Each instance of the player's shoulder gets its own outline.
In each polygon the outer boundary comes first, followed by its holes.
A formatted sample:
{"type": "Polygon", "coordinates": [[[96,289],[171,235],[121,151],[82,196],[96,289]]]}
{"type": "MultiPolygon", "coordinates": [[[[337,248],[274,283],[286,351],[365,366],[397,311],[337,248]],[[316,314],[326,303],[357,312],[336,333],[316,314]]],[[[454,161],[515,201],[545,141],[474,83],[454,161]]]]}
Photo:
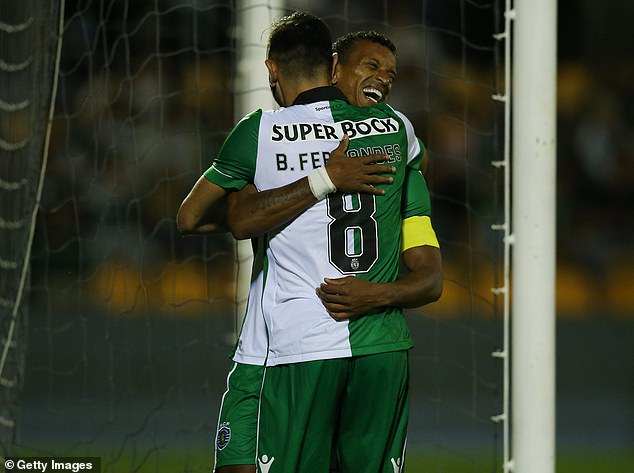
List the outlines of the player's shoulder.
{"type": "Polygon", "coordinates": [[[264,112],[262,109],[256,109],[247,114],[239,120],[236,126],[247,126],[257,124],[259,124],[260,121],[264,112]]]}
{"type": "Polygon", "coordinates": [[[325,111],[330,110],[332,103],[326,100],[299,104],[295,104],[285,107],[281,107],[277,109],[267,110],[263,112],[264,117],[274,120],[282,120],[290,118],[296,119],[306,117],[320,116],[325,111]]]}
{"type": "Polygon", "coordinates": [[[391,107],[387,106],[387,104],[381,103],[371,106],[360,106],[351,104],[344,100],[337,99],[330,102],[330,109],[335,120],[342,119],[357,121],[375,118],[397,117],[396,115],[391,107]]]}
{"type": "Polygon", "coordinates": [[[408,122],[410,121],[404,113],[398,110],[388,103],[383,102],[374,106],[374,107],[378,107],[382,109],[385,113],[391,114],[397,116],[401,119],[408,122]]]}
{"type": "Polygon", "coordinates": [[[358,107],[350,106],[369,116],[390,117],[396,118],[400,121],[410,124],[411,122],[405,114],[396,109],[392,105],[382,102],[377,104],[370,107],[358,107]]]}
{"type": "Polygon", "coordinates": [[[402,112],[396,109],[389,104],[385,102],[378,104],[373,107],[380,107],[386,113],[390,115],[398,120],[403,123],[408,132],[414,135],[414,129],[412,123],[408,117],[402,112]]]}
{"type": "Polygon", "coordinates": [[[263,109],[257,109],[247,114],[239,120],[233,128],[233,132],[243,132],[249,130],[258,129],[262,118],[263,113],[263,109]]]}
{"type": "Polygon", "coordinates": [[[235,143],[236,141],[253,140],[257,140],[263,111],[260,109],[256,109],[246,115],[235,124],[226,140],[225,144],[230,143],[235,143]]]}

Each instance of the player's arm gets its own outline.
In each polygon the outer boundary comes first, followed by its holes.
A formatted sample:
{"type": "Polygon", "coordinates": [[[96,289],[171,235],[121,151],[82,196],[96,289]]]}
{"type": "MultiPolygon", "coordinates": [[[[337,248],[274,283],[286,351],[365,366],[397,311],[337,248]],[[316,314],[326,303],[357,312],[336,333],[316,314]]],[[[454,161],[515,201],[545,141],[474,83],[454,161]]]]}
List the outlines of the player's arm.
{"type": "Polygon", "coordinates": [[[176,220],[179,231],[186,234],[202,234],[225,232],[228,230],[226,222],[226,200],[227,190],[214,183],[209,181],[205,176],[201,176],[183,201],[179,209],[176,220]]]}
{"type": "Polygon", "coordinates": [[[414,138],[418,144],[420,151],[408,165],[408,170],[416,169],[421,172],[424,177],[426,177],[429,163],[429,156],[428,151],[423,142],[420,138],[416,137],[414,138]]]}
{"type": "Polygon", "coordinates": [[[404,217],[402,228],[402,256],[404,264],[408,271],[396,281],[389,283],[377,283],[354,277],[347,277],[335,279],[326,279],[317,290],[318,295],[333,318],[340,320],[365,314],[377,308],[390,306],[404,308],[418,307],[437,300],[442,292],[442,266],[440,249],[429,217],[431,210],[429,195],[423,176],[415,170],[409,170],[406,176],[404,217]]]}
{"type": "MultiPolygon", "coordinates": [[[[291,220],[317,202],[315,184],[306,177],[282,187],[260,192],[251,184],[246,185],[242,179],[226,179],[224,172],[214,172],[210,169],[197,182],[181,205],[177,217],[177,224],[180,231],[187,234],[223,232],[229,230],[238,239],[250,238],[275,229],[291,220]]],[[[377,163],[387,160],[386,154],[376,154],[353,159],[346,158],[345,153],[349,140],[345,136],[337,148],[333,150],[325,168],[328,176],[335,190],[349,193],[360,192],[380,195],[384,194],[384,190],[374,187],[380,184],[390,184],[394,178],[383,174],[395,173],[395,167],[377,163]]],[[[231,169],[232,174],[240,174],[239,170],[231,169]]]]}
{"type": "MultiPolygon", "coordinates": [[[[227,197],[227,225],[234,236],[239,239],[251,238],[273,230],[285,224],[316,203],[318,199],[315,194],[321,194],[315,188],[319,181],[311,183],[307,176],[283,187],[259,192],[254,186],[248,186],[238,192],[232,192],[227,197]]],[[[382,189],[375,187],[380,184],[391,184],[393,178],[384,174],[395,173],[395,167],[377,163],[387,160],[386,154],[377,154],[351,159],[344,156],[349,140],[345,136],[338,146],[332,151],[325,168],[327,175],[336,191],[351,193],[359,192],[380,195],[385,194],[382,189]]]]}
{"type": "Polygon", "coordinates": [[[441,297],[443,283],[442,274],[441,254],[439,248],[430,244],[412,246],[402,253],[403,260],[408,272],[395,281],[388,283],[378,283],[351,276],[335,279],[325,279],[317,290],[318,295],[331,316],[338,320],[342,320],[366,314],[377,308],[388,307],[413,308],[437,301],[441,297]]]}
{"type": "Polygon", "coordinates": [[[423,175],[424,176],[426,177],[427,175],[428,166],[429,162],[429,156],[427,148],[424,148],[423,155],[420,164],[419,169],[423,175]]]}
{"type": "Polygon", "coordinates": [[[184,234],[203,234],[224,232],[228,230],[226,215],[227,196],[230,192],[240,190],[252,182],[255,169],[258,135],[262,111],[256,110],[242,119],[232,130],[220,149],[216,158],[212,164],[198,180],[182,203],[178,211],[176,220],[178,229],[184,234]]]}

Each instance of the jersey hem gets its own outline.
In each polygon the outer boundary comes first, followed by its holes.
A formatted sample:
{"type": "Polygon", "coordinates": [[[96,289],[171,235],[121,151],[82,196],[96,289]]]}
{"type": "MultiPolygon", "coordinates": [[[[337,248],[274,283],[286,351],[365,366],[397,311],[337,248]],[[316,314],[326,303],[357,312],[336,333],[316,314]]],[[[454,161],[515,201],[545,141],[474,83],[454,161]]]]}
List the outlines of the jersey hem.
{"type": "Polygon", "coordinates": [[[252,356],[236,353],[230,358],[235,362],[243,364],[256,365],[260,366],[264,366],[265,362],[265,358],[258,356],[252,356]]]}
{"type": "Polygon", "coordinates": [[[360,348],[355,348],[354,350],[344,349],[335,351],[321,352],[316,352],[307,354],[295,355],[290,355],[268,359],[266,363],[267,367],[275,366],[285,364],[290,364],[322,360],[345,358],[357,356],[377,354],[411,349],[414,345],[413,341],[408,341],[382,345],[376,345],[360,348]]]}
{"type": "Polygon", "coordinates": [[[269,357],[266,365],[267,367],[285,364],[290,364],[322,360],[352,357],[352,351],[348,348],[337,350],[330,350],[327,352],[316,352],[281,356],[277,357],[269,357]]]}

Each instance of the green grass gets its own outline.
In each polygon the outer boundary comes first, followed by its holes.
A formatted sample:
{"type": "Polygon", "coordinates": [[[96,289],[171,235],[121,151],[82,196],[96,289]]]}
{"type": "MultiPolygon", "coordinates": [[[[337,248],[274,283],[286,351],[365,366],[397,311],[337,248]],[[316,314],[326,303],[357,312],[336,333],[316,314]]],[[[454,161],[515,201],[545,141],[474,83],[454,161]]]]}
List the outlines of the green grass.
{"type": "MultiPolygon", "coordinates": [[[[480,452],[471,454],[458,453],[452,454],[445,453],[441,454],[425,454],[421,452],[408,452],[406,467],[407,473],[487,473],[502,472],[501,459],[480,452]]],[[[556,473],[634,473],[634,451],[616,450],[598,450],[565,450],[557,452],[556,473]]]]}
{"type": "Polygon", "coordinates": [[[634,473],[634,448],[629,451],[621,450],[606,450],[563,452],[558,456],[557,463],[557,473],[634,473]]]}
{"type": "MultiPolygon", "coordinates": [[[[164,448],[155,450],[138,450],[136,454],[128,452],[117,458],[109,458],[102,455],[102,473],[211,473],[213,451],[182,451],[164,448]]],[[[416,450],[407,452],[406,473],[490,473],[503,472],[499,458],[494,458],[493,453],[473,451],[435,452],[416,450]]],[[[634,473],[634,453],[623,450],[598,450],[566,450],[557,452],[556,473],[634,473]]],[[[34,450],[20,452],[22,456],[35,456],[50,455],[50,451],[34,450]]],[[[91,456],[100,456],[95,448],[85,454],[91,456]]],[[[72,452],[73,457],[81,454],[77,452],[72,452]]],[[[60,455],[69,455],[65,451],[60,455]]]]}

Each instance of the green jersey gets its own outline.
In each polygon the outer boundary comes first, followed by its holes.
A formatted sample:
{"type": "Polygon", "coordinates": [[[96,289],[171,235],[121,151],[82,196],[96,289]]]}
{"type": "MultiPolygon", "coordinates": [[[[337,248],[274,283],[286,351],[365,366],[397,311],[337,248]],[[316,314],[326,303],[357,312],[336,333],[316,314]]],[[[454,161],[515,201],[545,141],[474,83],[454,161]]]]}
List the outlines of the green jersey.
{"type": "Polygon", "coordinates": [[[280,187],[298,180],[324,165],[344,134],[351,138],[347,154],[351,159],[374,153],[387,153],[389,163],[396,168],[393,184],[383,187],[386,193],[381,196],[333,193],[306,210],[290,223],[260,239],[261,248],[256,259],[245,320],[261,318],[266,324],[266,331],[252,325],[247,330],[252,332],[239,340],[234,357],[238,362],[259,364],[264,351],[268,366],[280,364],[344,357],[407,349],[413,345],[401,309],[385,308],[349,321],[336,321],[329,316],[315,291],[324,278],[336,278],[351,275],[377,282],[390,282],[397,279],[399,267],[402,196],[407,167],[416,167],[423,150],[407,118],[384,103],[369,108],[349,105],[335,88],[319,88],[303,94],[305,102],[275,111],[256,111],[238,123],[222,147],[216,159],[205,175],[211,181],[227,189],[239,189],[252,182],[260,191],[280,187]]]}

